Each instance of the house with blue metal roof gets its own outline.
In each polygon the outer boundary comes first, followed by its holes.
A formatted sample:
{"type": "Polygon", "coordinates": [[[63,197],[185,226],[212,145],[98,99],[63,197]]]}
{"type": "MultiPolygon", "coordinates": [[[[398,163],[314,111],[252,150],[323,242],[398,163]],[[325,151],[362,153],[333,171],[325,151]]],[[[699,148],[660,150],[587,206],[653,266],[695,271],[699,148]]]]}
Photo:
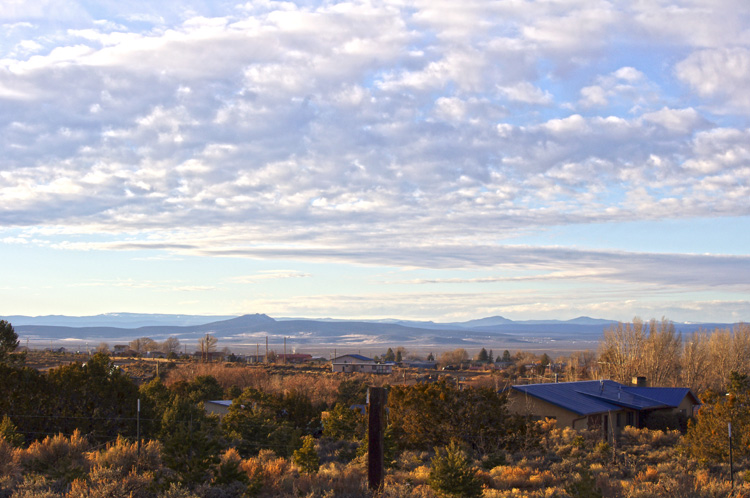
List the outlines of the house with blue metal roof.
{"type": "Polygon", "coordinates": [[[647,419],[650,415],[657,412],[687,417],[691,416],[700,402],[690,388],[649,387],[624,385],[610,380],[587,381],[520,385],[511,386],[507,391],[509,411],[539,419],[550,418],[557,420],[557,427],[570,427],[576,429],[589,429],[600,428],[608,434],[620,432],[625,426],[644,427],[647,419]]]}
{"type": "Polygon", "coordinates": [[[331,362],[333,372],[350,373],[356,372],[380,374],[391,374],[394,363],[390,362],[379,363],[373,359],[357,354],[347,354],[333,359],[331,362]]]}

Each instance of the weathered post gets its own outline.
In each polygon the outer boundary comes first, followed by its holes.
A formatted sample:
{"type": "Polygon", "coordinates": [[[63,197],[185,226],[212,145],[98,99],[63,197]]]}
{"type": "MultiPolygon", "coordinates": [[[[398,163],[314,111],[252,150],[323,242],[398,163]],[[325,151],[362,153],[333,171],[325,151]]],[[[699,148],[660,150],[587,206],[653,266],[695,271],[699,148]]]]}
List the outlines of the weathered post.
{"type": "Polygon", "coordinates": [[[140,463],[141,446],[140,423],[141,400],[138,397],[137,404],[137,415],[136,419],[137,425],[137,462],[140,463]]]}
{"type": "Polygon", "coordinates": [[[385,408],[387,401],[387,391],[381,387],[370,387],[368,393],[369,402],[368,447],[368,476],[369,488],[376,491],[382,487],[384,478],[384,434],[385,408]]]}

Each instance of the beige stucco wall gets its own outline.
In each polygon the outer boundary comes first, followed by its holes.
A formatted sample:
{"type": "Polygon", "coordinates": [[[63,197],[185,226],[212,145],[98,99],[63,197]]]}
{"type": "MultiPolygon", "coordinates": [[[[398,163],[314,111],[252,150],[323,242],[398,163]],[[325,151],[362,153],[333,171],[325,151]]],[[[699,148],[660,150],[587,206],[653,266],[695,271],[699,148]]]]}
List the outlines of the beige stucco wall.
{"type": "MultiPolygon", "coordinates": [[[[578,429],[593,429],[597,424],[601,428],[605,417],[609,416],[610,420],[607,424],[608,431],[618,434],[623,430],[626,425],[628,410],[621,410],[602,413],[600,417],[583,416],[550,403],[517,391],[510,391],[508,399],[508,408],[511,413],[541,418],[556,418],[556,426],[560,428],[567,427],[578,429]],[[621,425],[617,427],[617,416],[619,412],[621,425]]],[[[633,422],[637,424],[637,414],[633,412],[633,422]]]]}
{"type": "Polygon", "coordinates": [[[699,405],[695,405],[691,398],[689,395],[684,397],[684,398],[680,404],[677,408],[677,412],[682,412],[684,409],[684,414],[689,417],[694,415],[694,408],[699,405]]]}
{"type": "Polygon", "coordinates": [[[557,422],[557,427],[569,427],[577,429],[582,429],[587,428],[587,417],[579,415],[575,413],[560,407],[517,391],[510,391],[508,398],[508,408],[511,413],[527,416],[532,416],[542,418],[555,418],[557,422]]]}
{"type": "Polygon", "coordinates": [[[208,415],[217,415],[221,418],[229,412],[229,407],[225,406],[221,404],[213,403],[207,400],[204,404],[204,409],[208,415]]]}
{"type": "Polygon", "coordinates": [[[349,357],[343,358],[342,356],[341,361],[332,362],[332,371],[337,372],[350,373],[354,372],[369,373],[379,373],[390,374],[392,371],[392,365],[377,364],[370,362],[364,362],[358,359],[354,358],[355,361],[349,361],[349,357]]]}

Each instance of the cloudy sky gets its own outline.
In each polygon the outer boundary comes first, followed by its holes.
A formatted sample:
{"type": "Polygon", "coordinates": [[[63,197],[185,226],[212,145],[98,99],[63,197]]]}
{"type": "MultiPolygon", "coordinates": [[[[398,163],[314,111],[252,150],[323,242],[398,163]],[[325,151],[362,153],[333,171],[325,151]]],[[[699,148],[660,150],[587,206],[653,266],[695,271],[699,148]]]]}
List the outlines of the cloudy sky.
{"type": "Polygon", "coordinates": [[[259,312],[275,316],[460,320],[500,314],[511,319],[572,318],[582,315],[623,320],[664,316],[676,321],[750,321],[750,4],[745,0],[381,0],[236,3],[219,0],[2,0],[0,15],[0,315],[88,314],[119,312],[238,314],[259,312]]]}

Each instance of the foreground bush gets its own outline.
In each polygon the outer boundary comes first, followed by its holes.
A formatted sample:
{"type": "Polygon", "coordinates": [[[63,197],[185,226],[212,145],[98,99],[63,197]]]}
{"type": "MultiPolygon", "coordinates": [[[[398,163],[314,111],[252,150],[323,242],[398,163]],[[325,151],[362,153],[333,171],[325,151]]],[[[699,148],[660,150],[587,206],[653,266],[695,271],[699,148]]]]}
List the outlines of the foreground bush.
{"type": "Polygon", "coordinates": [[[482,496],[482,485],[477,476],[477,469],[471,465],[464,453],[456,443],[452,443],[444,449],[438,449],[436,454],[431,463],[431,469],[429,475],[430,486],[441,496],[472,498],[482,496]]]}

